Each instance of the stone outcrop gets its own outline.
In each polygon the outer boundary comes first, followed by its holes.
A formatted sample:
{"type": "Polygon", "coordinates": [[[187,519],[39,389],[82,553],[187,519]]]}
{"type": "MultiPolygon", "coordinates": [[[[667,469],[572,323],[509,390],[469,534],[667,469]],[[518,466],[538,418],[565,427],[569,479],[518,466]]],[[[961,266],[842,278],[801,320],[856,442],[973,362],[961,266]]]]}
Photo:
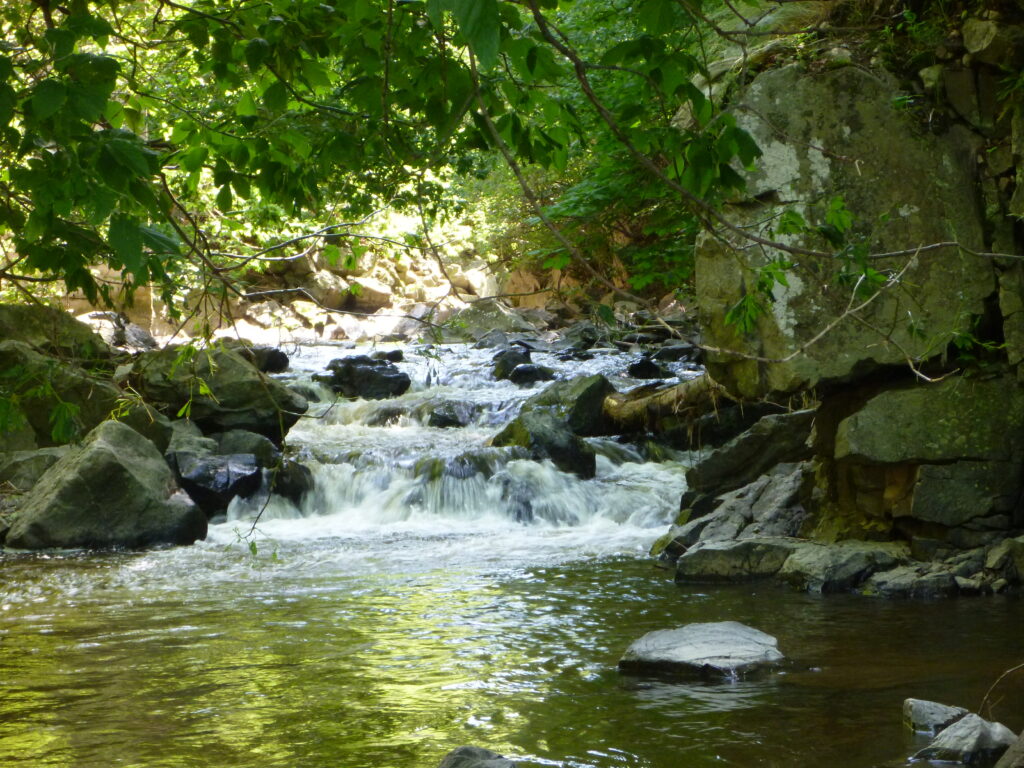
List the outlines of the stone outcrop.
{"type": "Polygon", "coordinates": [[[620,671],[634,673],[673,673],[713,679],[718,678],[738,679],[765,672],[778,666],[785,658],[778,648],[776,638],[761,631],[734,621],[689,624],[679,628],[650,632],[631,644],[619,662],[620,671]]]}
{"type": "MultiPolygon", "coordinates": [[[[705,344],[754,356],[746,359],[715,351],[706,358],[710,374],[733,393],[748,397],[806,389],[822,383],[852,380],[877,367],[941,354],[954,334],[970,330],[971,317],[985,314],[985,302],[996,290],[995,274],[990,260],[951,247],[913,254],[913,248],[954,241],[976,251],[984,250],[983,223],[974,190],[974,147],[967,130],[953,130],[943,137],[917,131],[893,104],[899,88],[887,73],[850,66],[810,73],[797,63],[759,74],[731,108],[739,125],[750,133],[763,152],[755,171],[748,172],[744,203],[726,213],[732,223],[760,236],[831,254],[836,248],[814,228],[829,226],[830,199],[840,196],[855,219],[851,230],[841,237],[881,252],[910,249],[911,254],[871,261],[874,270],[900,276],[899,282],[857,311],[859,321],[847,316],[825,335],[810,344],[820,331],[866,297],[853,294],[853,283],[839,280],[844,260],[801,255],[783,284],[777,283],[748,336],[725,322],[726,313],[752,291],[766,259],[761,249],[726,248],[717,237],[704,237],[697,248],[696,285],[705,344]],[[770,229],[786,206],[799,213],[812,229],[808,235],[780,233],[770,229]],[[923,173],[925,168],[941,168],[941,172],[923,173]]],[[[722,233],[735,240],[735,232],[722,233]]]]}
{"type": "Polygon", "coordinates": [[[80,445],[72,448],[49,469],[22,501],[6,540],[6,546],[17,549],[141,547],[163,544],[190,544],[206,535],[206,517],[185,494],[177,491],[171,471],[154,445],[125,424],[108,420],[95,428],[80,445]]]}

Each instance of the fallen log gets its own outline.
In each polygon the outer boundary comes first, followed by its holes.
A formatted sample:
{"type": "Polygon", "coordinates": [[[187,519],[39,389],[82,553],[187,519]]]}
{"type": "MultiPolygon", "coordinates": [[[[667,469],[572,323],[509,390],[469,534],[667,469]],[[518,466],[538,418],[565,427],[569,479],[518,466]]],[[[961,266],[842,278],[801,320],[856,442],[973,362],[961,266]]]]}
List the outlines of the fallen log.
{"type": "Polygon", "coordinates": [[[604,414],[616,434],[655,431],[666,416],[681,421],[689,421],[717,410],[719,400],[723,398],[733,401],[722,387],[705,374],[669,387],[658,385],[638,388],[627,393],[614,393],[605,398],[604,405],[604,414]]]}

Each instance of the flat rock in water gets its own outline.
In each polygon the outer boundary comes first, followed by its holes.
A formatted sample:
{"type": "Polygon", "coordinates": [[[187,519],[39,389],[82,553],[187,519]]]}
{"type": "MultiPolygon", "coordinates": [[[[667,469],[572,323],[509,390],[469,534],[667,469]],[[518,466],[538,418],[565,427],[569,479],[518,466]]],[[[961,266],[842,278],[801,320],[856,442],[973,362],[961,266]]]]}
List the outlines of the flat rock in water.
{"type": "Polygon", "coordinates": [[[915,732],[937,734],[969,713],[964,708],[945,705],[940,703],[912,698],[904,700],[903,709],[903,718],[905,725],[915,732]]]}
{"type": "Polygon", "coordinates": [[[968,714],[960,720],[946,728],[933,740],[929,746],[915,754],[913,759],[957,763],[969,765],[993,765],[1017,739],[1016,735],[1002,724],[987,721],[975,714],[968,714]]]}
{"type": "Polygon", "coordinates": [[[761,631],[734,621],[707,623],[694,623],[675,629],[650,632],[631,644],[619,663],[619,670],[627,672],[668,671],[715,678],[738,678],[769,669],[779,664],[785,658],[778,649],[776,638],[761,631]]]}
{"type": "Polygon", "coordinates": [[[505,758],[499,754],[483,748],[468,746],[463,746],[455,749],[448,753],[437,768],[515,768],[515,763],[505,758]]]}

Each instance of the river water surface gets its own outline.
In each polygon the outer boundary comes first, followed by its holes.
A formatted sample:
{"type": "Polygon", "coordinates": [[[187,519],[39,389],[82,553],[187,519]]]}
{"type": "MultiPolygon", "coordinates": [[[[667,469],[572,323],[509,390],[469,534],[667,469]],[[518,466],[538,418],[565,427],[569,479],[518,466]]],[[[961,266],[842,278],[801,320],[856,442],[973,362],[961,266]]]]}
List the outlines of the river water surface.
{"type": "MultiPolygon", "coordinates": [[[[272,497],[256,526],[254,552],[246,536],[263,501],[237,503],[197,546],[138,553],[7,555],[0,559],[0,765],[50,768],[224,766],[311,768],[431,768],[458,744],[479,744],[537,766],[770,766],[858,768],[902,764],[915,745],[900,727],[900,707],[906,696],[929,698],[976,709],[999,672],[1022,660],[1022,602],[1003,597],[923,602],[802,594],[764,585],[680,589],[645,554],[677,509],[685,456],[641,451],[599,441],[599,477],[583,483],[552,468],[484,445],[532,391],[487,379],[484,352],[442,347],[401,365],[415,378],[412,392],[392,402],[325,405],[289,435],[316,473],[317,487],[301,510],[272,497]],[[692,621],[739,620],[775,635],[792,666],[766,680],[712,684],[621,676],[615,663],[631,641],[646,632],[692,621]],[[425,427],[425,413],[442,401],[474,416],[461,430],[425,427]]],[[[1024,686],[1011,677],[990,698],[993,716],[1016,730],[1024,727],[1024,686]]],[[[629,358],[612,354],[572,365],[571,373],[619,372],[629,358]]],[[[293,361],[299,373],[320,369],[338,349],[302,349],[293,361]]],[[[570,374],[567,364],[541,354],[538,359],[570,374]]]]}

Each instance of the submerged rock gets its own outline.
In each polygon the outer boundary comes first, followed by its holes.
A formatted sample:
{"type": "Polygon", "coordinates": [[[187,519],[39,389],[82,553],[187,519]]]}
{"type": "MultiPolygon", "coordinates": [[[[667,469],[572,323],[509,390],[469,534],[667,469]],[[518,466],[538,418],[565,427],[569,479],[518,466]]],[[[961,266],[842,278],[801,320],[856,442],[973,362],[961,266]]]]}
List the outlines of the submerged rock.
{"type": "Polygon", "coordinates": [[[483,748],[468,746],[461,746],[448,753],[437,768],[515,768],[516,764],[499,754],[483,748]]]}
{"type": "Polygon", "coordinates": [[[552,412],[536,410],[522,413],[493,438],[491,444],[495,446],[518,446],[528,449],[534,459],[551,459],[557,467],[563,471],[575,474],[585,479],[594,477],[596,470],[596,455],[592,447],[570,430],[566,423],[552,412]]]}
{"type": "Polygon", "coordinates": [[[190,544],[206,536],[207,518],[186,494],[176,492],[173,474],[154,445],[128,426],[114,421],[106,421],[90,432],[81,445],[73,448],[47,471],[24,500],[7,537],[6,546],[17,549],[139,547],[161,544],[190,544]]]}
{"type": "Polygon", "coordinates": [[[616,391],[612,384],[602,375],[596,374],[554,383],[539,393],[530,397],[522,406],[521,413],[539,410],[548,410],[563,420],[574,434],[584,436],[594,436],[608,433],[608,424],[604,414],[605,398],[616,391]]]}
{"type": "Polygon", "coordinates": [[[1017,739],[1016,735],[1002,724],[989,722],[975,714],[967,714],[963,718],[946,728],[925,748],[916,753],[912,759],[958,763],[967,765],[986,766],[994,764],[1017,739]]]}
{"type": "Polygon", "coordinates": [[[777,639],[761,631],[734,621],[691,624],[675,629],[650,632],[631,644],[619,662],[619,670],[626,672],[670,672],[690,674],[706,678],[740,678],[771,669],[783,661],[784,657],[777,647],[777,639]]]}
{"type": "Polygon", "coordinates": [[[531,362],[530,350],[520,347],[509,347],[498,352],[492,359],[493,364],[492,375],[497,380],[508,380],[514,369],[521,365],[530,364],[531,362]]]}
{"type": "Polygon", "coordinates": [[[332,360],[327,366],[329,376],[314,376],[314,379],[328,385],[333,391],[346,397],[380,400],[404,394],[411,385],[411,379],[407,374],[399,370],[392,362],[363,355],[358,355],[332,360]]]}
{"type": "Polygon", "coordinates": [[[903,720],[905,725],[912,730],[919,733],[937,734],[968,714],[968,710],[960,707],[950,706],[931,701],[909,698],[904,701],[903,708],[903,720]]]}

